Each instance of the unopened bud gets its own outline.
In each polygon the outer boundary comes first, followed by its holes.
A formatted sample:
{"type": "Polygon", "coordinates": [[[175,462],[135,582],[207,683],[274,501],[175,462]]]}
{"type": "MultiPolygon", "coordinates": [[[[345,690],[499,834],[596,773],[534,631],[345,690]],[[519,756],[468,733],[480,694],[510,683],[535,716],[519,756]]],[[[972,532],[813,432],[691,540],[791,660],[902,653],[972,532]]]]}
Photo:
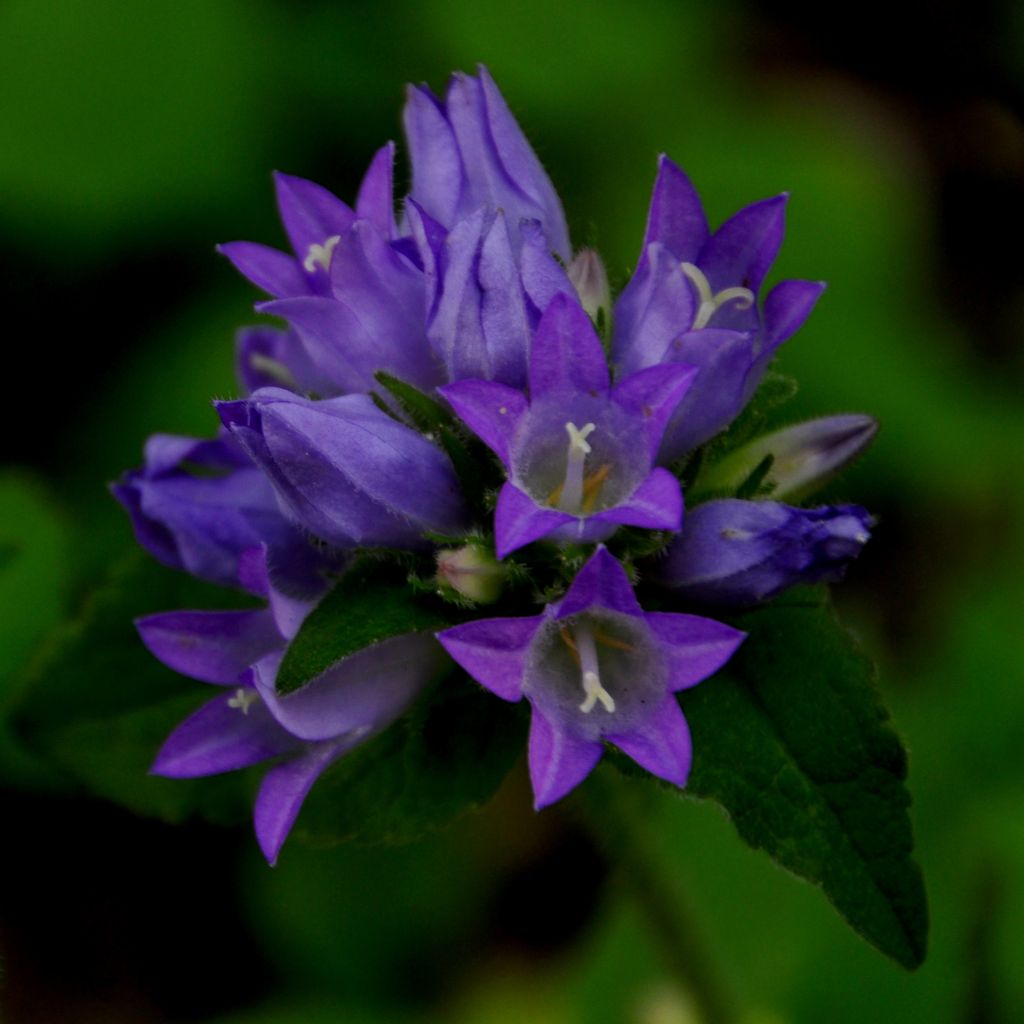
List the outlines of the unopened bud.
{"type": "Polygon", "coordinates": [[[878,422],[864,414],[846,414],[812,420],[765,435],[736,450],[701,473],[693,490],[701,492],[737,491],[770,456],[771,460],[760,485],[773,500],[798,501],[823,486],[866,449],[877,433],[878,422]]]}
{"type": "Polygon", "coordinates": [[[593,320],[597,319],[599,311],[604,310],[606,316],[611,305],[611,299],[608,278],[602,261],[596,250],[585,248],[578,252],[567,268],[568,277],[576,291],[584,310],[593,320]]]}
{"type": "Polygon", "coordinates": [[[460,548],[439,551],[436,558],[437,566],[436,578],[441,587],[450,589],[473,601],[483,604],[491,603],[497,600],[502,590],[504,569],[487,550],[479,546],[470,544],[460,548]]]}

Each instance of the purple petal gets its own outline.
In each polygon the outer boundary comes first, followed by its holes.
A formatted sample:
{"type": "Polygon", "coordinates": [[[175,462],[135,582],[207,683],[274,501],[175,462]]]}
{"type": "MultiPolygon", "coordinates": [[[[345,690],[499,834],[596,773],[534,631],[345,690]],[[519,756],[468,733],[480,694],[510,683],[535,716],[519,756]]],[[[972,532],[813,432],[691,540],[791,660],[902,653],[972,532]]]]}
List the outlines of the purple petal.
{"type": "Polygon", "coordinates": [[[767,295],[764,305],[764,329],[766,348],[773,350],[794,334],[807,319],[825,288],[825,283],[799,280],[788,280],[779,283],[767,295]]]}
{"type": "Polygon", "coordinates": [[[644,615],[646,622],[661,643],[669,666],[669,689],[674,692],[691,687],[709,677],[726,663],[746,636],[744,632],[714,620],[689,614],[651,612],[644,615]]]}
{"type": "Polygon", "coordinates": [[[535,706],[532,711],[528,745],[528,759],[530,776],[534,794],[534,808],[539,810],[561,799],[586,778],[601,758],[603,751],[602,743],[583,739],[556,728],[535,706]]]}
{"type": "Polygon", "coordinates": [[[645,425],[651,459],[656,457],[666,428],[670,418],[691,386],[698,372],[697,368],[684,363],[670,363],[652,366],[633,374],[616,384],[612,392],[612,400],[624,409],[642,419],[645,425]]]}
{"type": "Polygon", "coordinates": [[[356,202],[355,213],[357,218],[370,220],[385,239],[391,239],[398,235],[394,219],[393,176],[393,167],[395,148],[394,142],[389,142],[376,153],[361,183],[356,202]]]}
{"type": "Polygon", "coordinates": [[[695,313],[694,294],[690,283],[680,268],[680,263],[668,248],[659,243],[654,243],[645,250],[635,272],[616,302],[614,316],[613,357],[621,372],[627,374],[668,360],[667,352],[672,341],[692,326],[695,313]]]}
{"type": "Polygon", "coordinates": [[[440,101],[425,87],[408,86],[407,101],[403,114],[403,124],[409,147],[412,169],[411,196],[433,219],[450,228],[455,221],[465,178],[462,159],[453,131],[445,115],[440,101]]]}
{"type": "Polygon", "coordinates": [[[438,633],[437,638],[455,661],[480,684],[504,700],[512,702],[520,701],[526,660],[530,643],[545,619],[544,615],[520,618],[497,618],[473,621],[438,633]]]}
{"type": "Polygon", "coordinates": [[[547,394],[588,392],[607,395],[610,385],[610,376],[604,350],[588,316],[575,300],[561,293],[555,298],[544,312],[536,330],[529,362],[529,382],[531,402],[547,394]]]}
{"type": "Polygon", "coordinates": [[[785,206],[788,197],[786,193],[746,206],[724,223],[705,244],[697,263],[706,276],[714,293],[728,287],[739,286],[748,288],[756,293],[778,252],[783,238],[785,206]]]}
{"type": "Polygon", "coordinates": [[[519,259],[523,288],[532,307],[531,312],[535,319],[539,318],[557,295],[561,294],[576,299],[576,292],[564,269],[551,253],[550,245],[539,221],[522,221],[521,228],[523,246],[519,259]]]}
{"type": "Polygon", "coordinates": [[[520,419],[527,409],[526,398],[521,392],[496,382],[475,380],[462,380],[438,389],[439,393],[449,402],[456,413],[477,436],[494,451],[508,469],[510,463],[509,447],[520,419]]]}
{"type": "Polygon", "coordinates": [[[684,786],[688,777],[692,758],[692,747],[689,728],[674,696],[668,693],[662,703],[652,714],[644,726],[628,733],[606,737],[643,768],[655,775],[679,786],[684,786]]]}
{"type": "Polygon", "coordinates": [[[360,650],[340,660],[301,689],[285,696],[276,694],[274,683],[279,660],[272,656],[256,664],[253,674],[254,682],[273,716],[291,733],[305,740],[331,739],[354,730],[380,731],[402,714],[436,674],[444,662],[443,650],[431,633],[410,633],[388,639],[360,650]]]}
{"type": "Polygon", "coordinates": [[[304,752],[270,769],[264,777],[258,792],[254,808],[254,825],[260,848],[271,866],[275,865],[281,848],[292,828],[303,803],[316,780],[332,763],[364,739],[360,737],[310,745],[304,752]]]}
{"type": "Polygon", "coordinates": [[[427,312],[431,312],[434,299],[433,290],[440,276],[440,264],[447,231],[440,223],[433,218],[411,197],[407,197],[405,205],[406,218],[419,261],[428,283],[427,312]]]}
{"type": "Polygon", "coordinates": [[[643,613],[634,593],[632,585],[622,565],[604,547],[600,547],[580,570],[555,611],[556,618],[564,618],[577,614],[597,605],[628,615],[639,616],[643,613]]]}
{"type": "Polygon", "coordinates": [[[241,384],[248,394],[265,387],[283,386],[298,393],[307,392],[330,395],[333,389],[331,384],[313,365],[299,336],[294,331],[284,331],[269,327],[242,328],[236,335],[236,363],[241,384]]]}
{"type": "Polygon", "coordinates": [[[160,613],[137,619],[135,624],[145,645],[156,658],[169,667],[182,674],[205,682],[228,685],[237,683],[239,675],[257,660],[282,644],[282,639],[268,610],[250,611],[192,611],[160,613]]]}
{"type": "Polygon", "coordinates": [[[554,509],[540,507],[526,494],[507,481],[499,493],[495,515],[495,531],[496,553],[499,559],[524,546],[549,534],[560,526],[577,521],[577,517],[554,509]]]}
{"type": "Polygon", "coordinates": [[[323,187],[311,181],[275,171],[274,180],[279,210],[285,229],[300,263],[304,260],[312,244],[323,245],[330,237],[347,234],[355,218],[353,211],[343,202],[323,187]]]}
{"type": "Polygon", "coordinates": [[[219,696],[208,702],[187,718],[171,733],[161,748],[151,769],[152,774],[173,778],[193,778],[237,770],[299,748],[299,742],[275,721],[261,702],[257,701],[251,705],[231,706],[230,702],[238,700],[238,694],[227,693],[219,696]]]}
{"type": "Polygon", "coordinates": [[[667,470],[657,467],[648,476],[632,496],[619,504],[589,517],[588,522],[614,523],[658,530],[680,530],[682,521],[683,509],[682,491],[678,480],[667,470]]]}
{"type": "Polygon", "coordinates": [[[261,244],[247,241],[237,241],[218,245],[217,250],[229,260],[239,272],[259,288],[276,297],[287,297],[310,294],[311,290],[307,279],[294,256],[261,244]]]}
{"type": "Polygon", "coordinates": [[[652,195],[644,239],[644,248],[652,242],[660,242],[670,250],[676,260],[695,263],[709,233],[707,220],[697,192],[686,174],[663,153],[659,158],[657,175],[652,195]]]}

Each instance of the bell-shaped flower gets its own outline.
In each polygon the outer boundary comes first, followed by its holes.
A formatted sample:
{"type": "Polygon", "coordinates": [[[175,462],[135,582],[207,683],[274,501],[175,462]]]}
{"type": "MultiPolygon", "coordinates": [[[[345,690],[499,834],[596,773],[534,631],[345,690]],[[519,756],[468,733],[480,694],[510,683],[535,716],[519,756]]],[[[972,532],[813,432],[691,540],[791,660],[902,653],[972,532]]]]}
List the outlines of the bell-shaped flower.
{"type": "Polygon", "coordinates": [[[504,211],[514,250],[518,252],[521,243],[520,226],[523,221],[540,221],[549,245],[566,263],[571,255],[567,225],[557,193],[486,68],[480,65],[477,78],[457,72],[451,79],[443,101],[424,86],[409,86],[403,120],[412,162],[412,198],[436,221],[449,230],[481,208],[504,211]]]}
{"type": "Polygon", "coordinates": [[[703,492],[734,491],[755,473],[766,459],[772,459],[761,482],[773,499],[798,501],[826,484],[870,445],[878,431],[878,422],[865,414],[843,414],[803,422],[762,436],[730,453],[726,457],[701,471],[693,489],[703,492]]]}
{"type": "Polygon", "coordinates": [[[267,609],[222,612],[202,611],[173,612],[148,616],[135,623],[145,644],[160,661],[182,674],[222,688],[222,693],[203,705],[173,730],[157,755],[151,773],[172,778],[193,778],[242,769],[272,759],[278,759],[262,779],[254,808],[255,833],[266,858],[273,865],[308,792],[322,772],[344,754],[381,732],[407,709],[437,671],[440,651],[429,633],[398,636],[344,657],[292,695],[278,697],[273,686],[285,645],[316,602],[292,600],[275,589],[262,549],[251,549],[246,560],[247,586],[262,591],[270,603],[267,609]]]}
{"type": "Polygon", "coordinates": [[[603,754],[605,740],[616,746],[646,770],[681,787],[686,783],[691,761],[691,735],[674,693],[705,680],[729,659],[745,635],[741,631],[709,619],[685,614],[642,611],[624,569],[605,549],[600,547],[579,573],[562,599],[535,617],[479,619],[437,634],[447,651],[477,682],[504,700],[515,702],[525,697],[533,707],[527,757],[537,809],[561,799],[589,774],[603,754]]]}
{"type": "Polygon", "coordinates": [[[385,414],[366,395],[351,395],[319,401],[311,401],[281,389],[266,388],[243,400],[216,404],[225,426],[267,476],[288,516],[315,536],[338,547],[367,546],[421,547],[424,531],[457,535],[465,526],[465,510],[456,475],[447,456],[428,439],[385,414]]]}
{"type": "Polygon", "coordinates": [[[727,606],[746,606],[768,600],[791,586],[839,579],[870,537],[871,517],[861,506],[849,505],[804,509],[769,501],[723,500],[705,502],[689,512],[685,529],[672,543],[664,559],[652,566],[652,576],[684,597],[697,602],[727,606]]]}
{"type": "Polygon", "coordinates": [[[593,542],[606,538],[620,525],[679,530],[683,508],[680,484],[668,471],[654,466],[664,426],[688,388],[694,371],[679,364],[651,367],[612,385],[604,352],[589,318],[576,302],[561,294],[549,306],[537,327],[529,362],[529,395],[493,381],[461,380],[439,389],[463,421],[493,450],[507,470],[508,478],[499,495],[495,518],[496,551],[500,557],[543,537],[566,542],[593,542]]]}
{"type": "Polygon", "coordinates": [[[641,255],[637,269],[615,306],[613,357],[623,373],[668,362],[683,362],[700,368],[693,387],[666,430],[661,457],[670,461],[709,438],[730,422],[749,400],[778,347],[802,325],[825,286],[819,282],[783,281],[767,295],[762,313],[758,306],[758,292],[782,242],[786,194],[746,206],[711,234],[698,194],[684,173],[665,156],[660,158],[641,255]]]}
{"type": "Polygon", "coordinates": [[[278,172],[274,176],[278,207],[286,234],[293,248],[293,255],[258,243],[239,241],[222,244],[218,248],[245,277],[272,296],[282,298],[306,295],[329,295],[331,291],[331,269],[338,247],[357,219],[371,222],[387,240],[397,235],[393,211],[393,175],[394,143],[387,143],[374,157],[361,185],[354,210],[322,186],[307,180],[278,172]]]}
{"type": "Polygon", "coordinates": [[[240,555],[248,548],[266,542],[272,547],[298,551],[308,546],[300,532],[283,516],[271,485],[241,447],[226,433],[217,439],[207,440],[156,434],[146,442],[143,468],[127,472],[110,490],[130,515],[137,541],[162,563],[211,582],[231,586],[237,583],[240,555]]]}

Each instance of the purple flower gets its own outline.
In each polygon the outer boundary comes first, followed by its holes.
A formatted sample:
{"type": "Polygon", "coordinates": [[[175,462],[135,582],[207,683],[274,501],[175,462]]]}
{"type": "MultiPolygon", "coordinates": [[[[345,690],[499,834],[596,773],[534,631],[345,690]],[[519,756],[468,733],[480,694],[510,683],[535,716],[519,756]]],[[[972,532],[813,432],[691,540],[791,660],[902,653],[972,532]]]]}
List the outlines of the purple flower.
{"type": "Polygon", "coordinates": [[[799,328],[809,314],[824,286],[819,282],[783,281],[765,299],[763,314],[758,309],[757,294],[782,242],[785,194],[747,206],[711,234],[699,197],[686,175],[666,157],[662,155],[652,197],[640,261],[636,271],[616,303],[613,355],[623,373],[670,362],[683,362],[700,368],[693,387],[667,427],[661,453],[662,460],[672,460],[715,434],[734,418],[749,400],[777,348],[799,328]]]}
{"type": "Polygon", "coordinates": [[[562,541],[590,542],[606,538],[621,524],[657,529],[678,530],[682,515],[682,497],[678,481],[668,472],[653,465],[665,424],[689,386],[693,369],[676,364],[648,368],[612,386],[603,349],[588,317],[573,300],[558,295],[545,312],[534,339],[529,366],[529,400],[522,392],[492,381],[463,380],[439,389],[461,418],[497,455],[510,475],[499,495],[495,520],[496,548],[499,558],[543,536],[562,541]]]}
{"type": "Polygon", "coordinates": [[[465,512],[455,473],[446,455],[419,433],[392,419],[364,395],[351,395],[314,402],[278,388],[266,388],[245,400],[216,403],[224,423],[269,479],[281,502],[293,519],[318,538],[343,548],[358,545],[420,547],[424,531],[457,534],[465,527],[465,512]]]}
{"type": "Polygon", "coordinates": [[[816,509],[801,509],[770,501],[747,501],[733,499],[707,502],[690,511],[684,532],[670,545],[666,559],[654,567],[659,582],[676,589],[684,597],[696,601],[727,606],[744,606],[768,600],[792,585],[840,579],[850,561],[858,555],[869,538],[872,519],[865,509],[855,505],[829,506],[816,509]]]}
{"type": "Polygon", "coordinates": [[[146,443],[144,467],[127,473],[111,490],[130,515],[137,541],[162,563],[218,584],[236,586],[242,551],[265,542],[276,548],[300,549],[309,545],[281,513],[273,489],[241,447],[228,434],[211,441],[157,434],[146,443]]]}
{"type": "Polygon", "coordinates": [[[294,254],[285,253],[257,243],[242,241],[225,243],[218,248],[245,277],[277,299],[305,295],[328,295],[331,289],[331,266],[338,248],[357,220],[369,221],[387,240],[395,237],[392,187],[394,144],[389,142],[375,156],[363,180],[354,210],[323,187],[310,181],[278,172],[273,175],[279,212],[294,254]]]}
{"type": "Polygon", "coordinates": [[[562,798],[588,775],[603,754],[603,741],[611,742],[650,772],[679,786],[685,785],[691,762],[690,733],[674,694],[707,678],[727,661],[745,635],[729,626],[698,616],[672,613],[645,613],[639,605],[623,567],[601,547],[579,573],[562,599],[536,617],[480,619],[437,634],[448,653],[480,684],[503,699],[515,702],[525,696],[532,708],[528,755],[536,808],[542,808],[562,798]]]}
{"type": "Polygon", "coordinates": [[[146,616],[135,623],[145,644],[158,659],[179,673],[223,688],[223,692],[185,719],[166,739],[150,771],[171,778],[201,777],[240,769],[278,758],[263,778],[253,811],[257,838],[268,861],[273,864],[312,785],[323,771],[341,756],[381,732],[409,707],[439,667],[439,649],[430,634],[405,634],[344,657],[295,693],[279,698],[273,685],[285,646],[316,601],[296,602],[275,591],[261,550],[247,552],[245,572],[249,586],[262,591],[269,601],[269,609],[224,612],[186,611],[146,616]]]}
{"type": "Polygon", "coordinates": [[[520,227],[523,221],[539,221],[550,246],[566,263],[571,255],[566,221],[555,189],[486,68],[480,65],[477,78],[460,73],[452,75],[443,102],[425,86],[409,86],[403,119],[412,161],[412,197],[429,216],[449,230],[484,206],[492,211],[503,210],[515,252],[521,245],[520,227]]]}

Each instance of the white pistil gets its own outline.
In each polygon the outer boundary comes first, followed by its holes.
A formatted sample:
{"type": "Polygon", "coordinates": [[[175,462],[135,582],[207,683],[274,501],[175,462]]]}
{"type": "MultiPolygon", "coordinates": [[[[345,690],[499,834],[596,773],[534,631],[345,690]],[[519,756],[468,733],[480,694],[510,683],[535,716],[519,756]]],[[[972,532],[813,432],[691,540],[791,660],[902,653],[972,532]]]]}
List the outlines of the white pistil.
{"type": "Polygon", "coordinates": [[[754,293],[748,288],[736,286],[724,289],[713,294],[707,278],[696,265],[683,261],[680,267],[685,276],[693,283],[698,293],[700,303],[691,330],[697,330],[707,326],[715,312],[722,306],[731,301],[736,302],[738,309],[746,309],[751,307],[755,300],[754,293]]]}
{"type": "Polygon", "coordinates": [[[600,703],[606,712],[614,713],[616,706],[614,699],[603,686],[600,681],[599,666],[594,635],[586,625],[577,625],[573,630],[573,635],[582,673],[582,685],[585,697],[578,709],[584,713],[591,713],[596,703],[600,703]]]}
{"type": "Polygon", "coordinates": [[[245,715],[247,715],[251,706],[259,702],[260,698],[258,692],[254,689],[239,687],[233,696],[228,700],[227,705],[232,708],[240,710],[245,715]]]}
{"type": "Polygon", "coordinates": [[[588,423],[580,429],[573,422],[566,422],[565,428],[569,436],[569,443],[565,478],[557,504],[558,509],[575,514],[580,512],[583,495],[585,458],[592,450],[591,445],[586,440],[596,428],[595,423],[588,423]]]}
{"type": "Polygon", "coordinates": [[[322,268],[325,272],[329,270],[334,250],[341,240],[341,235],[334,235],[327,238],[323,244],[314,243],[310,245],[306,256],[303,262],[303,268],[309,273],[314,273],[317,267],[322,268]]]}

